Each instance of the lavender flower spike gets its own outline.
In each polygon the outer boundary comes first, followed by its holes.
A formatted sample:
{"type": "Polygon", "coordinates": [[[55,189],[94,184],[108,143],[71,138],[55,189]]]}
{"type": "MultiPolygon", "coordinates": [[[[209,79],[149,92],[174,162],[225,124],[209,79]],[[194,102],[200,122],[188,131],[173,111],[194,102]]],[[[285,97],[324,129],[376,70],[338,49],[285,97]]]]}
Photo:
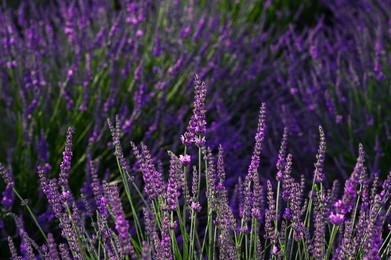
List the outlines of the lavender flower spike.
{"type": "Polygon", "coordinates": [[[315,168],[314,175],[315,181],[319,183],[323,181],[325,177],[325,175],[323,171],[325,157],[326,151],[326,146],[325,135],[323,130],[321,126],[319,126],[320,138],[320,142],[318,152],[316,156],[317,160],[318,161],[314,164],[315,168]]]}
{"type": "Polygon", "coordinates": [[[14,186],[14,181],[12,176],[9,171],[9,170],[6,169],[6,167],[4,167],[4,165],[0,163],[0,174],[6,184],[13,188],[14,186]]]}
{"type": "Polygon", "coordinates": [[[181,136],[181,140],[184,145],[190,145],[193,143],[200,147],[203,147],[205,142],[205,138],[204,136],[206,132],[206,114],[205,116],[206,111],[205,107],[206,91],[206,87],[205,82],[201,82],[198,76],[199,75],[195,75],[194,82],[194,88],[195,96],[193,114],[187,127],[187,131],[181,136]],[[198,138],[195,138],[197,134],[198,138]]]}
{"type": "Polygon", "coordinates": [[[359,179],[363,171],[365,171],[364,165],[365,159],[365,153],[362,144],[359,144],[359,154],[356,165],[352,174],[345,184],[344,193],[343,198],[334,203],[335,211],[330,215],[329,219],[333,224],[338,225],[342,223],[346,214],[351,212],[354,207],[356,201],[357,195],[357,187],[359,184],[359,179]]]}
{"type": "Polygon", "coordinates": [[[181,172],[181,166],[180,162],[178,158],[174,153],[170,152],[169,153],[169,154],[171,158],[170,162],[169,177],[167,191],[166,196],[167,194],[167,205],[161,206],[162,210],[174,211],[177,207],[177,200],[180,195],[180,181],[179,177],[181,172]]]}
{"type": "Polygon", "coordinates": [[[262,141],[264,140],[265,134],[265,130],[266,126],[265,122],[266,116],[266,104],[262,103],[260,110],[257,131],[255,137],[255,145],[253,153],[251,160],[251,163],[248,170],[248,174],[252,175],[256,173],[260,163],[260,155],[262,148],[262,141]]]}
{"type": "Polygon", "coordinates": [[[22,257],[18,256],[14,243],[11,237],[9,235],[8,237],[8,241],[9,247],[11,254],[11,259],[16,260],[22,259],[22,257]]]}
{"type": "Polygon", "coordinates": [[[286,126],[284,129],[283,137],[281,143],[280,148],[276,165],[277,171],[278,169],[277,175],[276,177],[277,181],[282,179],[285,165],[286,164],[285,159],[286,152],[286,148],[288,137],[288,129],[286,126]]]}
{"type": "Polygon", "coordinates": [[[73,128],[69,127],[67,131],[65,149],[63,153],[63,161],[61,162],[60,169],[59,184],[63,186],[67,186],[68,184],[69,172],[71,167],[72,149],[72,138],[73,128]]]}
{"type": "Polygon", "coordinates": [[[165,211],[162,223],[162,227],[161,236],[162,238],[160,243],[161,249],[161,256],[158,258],[160,259],[169,260],[167,259],[172,260],[173,258],[173,256],[171,246],[171,241],[170,232],[171,226],[167,211],[166,213],[165,211]]]}

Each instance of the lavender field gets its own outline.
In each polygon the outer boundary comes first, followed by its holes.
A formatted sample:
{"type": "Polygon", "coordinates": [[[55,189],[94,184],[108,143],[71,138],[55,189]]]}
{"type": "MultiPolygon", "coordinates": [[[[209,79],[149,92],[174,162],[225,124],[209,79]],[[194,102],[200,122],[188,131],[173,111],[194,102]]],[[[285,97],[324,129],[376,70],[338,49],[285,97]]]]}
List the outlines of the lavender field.
{"type": "Polygon", "coordinates": [[[0,2],[0,259],[296,259],[391,259],[391,0],[303,0],[211,0],[93,0],[21,0],[0,2]]]}

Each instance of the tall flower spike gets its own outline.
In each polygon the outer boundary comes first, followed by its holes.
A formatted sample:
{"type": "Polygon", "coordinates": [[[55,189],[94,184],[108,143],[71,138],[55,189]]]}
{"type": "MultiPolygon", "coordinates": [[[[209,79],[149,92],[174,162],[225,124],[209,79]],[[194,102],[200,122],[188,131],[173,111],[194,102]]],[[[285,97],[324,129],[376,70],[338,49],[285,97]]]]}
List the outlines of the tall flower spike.
{"type": "Polygon", "coordinates": [[[190,211],[192,208],[195,212],[199,212],[201,210],[201,206],[198,200],[198,174],[197,167],[195,166],[193,166],[193,170],[192,185],[192,197],[191,197],[189,202],[190,204],[190,211]]]}
{"type": "Polygon", "coordinates": [[[207,181],[208,183],[207,190],[207,194],[206,194],[208,201],[213,209],[216,210],[217,204],[216,182],[216,171],[213,154],[212,153],[211,148],[208,147],[207,151],[205,151],[204,160],[208,162],[208,173],[207,177],[208,177],[207,181]]]}
{"type": "Polygon", "coordinates": [[[171,260],[173,259],[171,243],[170,231],[171,227],[169,218],[167,212],[164,212],[163,220],[162,221],[161,240],[160,244],[161,248],[161,255],[159,259],[171,260]]]}
{"type": "Polygon", "coordinates": [[[121,124],[118,114],[116,117],[116,122],[115,128],[109,119],[107,121],[109,126],[113,141],[113,146],[114,144],[115,151],[114,155],[116,156],[118,160],[122,170],[129,173],[130,172],[130,168],[128,162],[124,156],[123,153],[122,147],[120,142],[121,128],[121,124]]]}
{"type": "Polygon", "coordinates": [[[283,174],[282,177],[282,198],[285,200],[290,200],[292,196],[292,191],[291,189],[293,185],[294,181],[293,177],[291,176],[292,164],[292,155],[290,154],[289,153],[286,159],[285,169],[283,174]]]}
{"type": "Polygon", "coordinates": [[[142,250],[141,259],[144,260],[151,260],[150,251],[150,244],[149,246],[148,242],[144,241],[142,243],[142,250]]]}
{"type": "Polygon", "coordinates": [[[63,161],[61,162],[60,169],[59,184],[63,186],[67,186],[68,184],[69,172],[71,167],[72,149],[72,138],[73,128],[69,127],[67,131],[65,149],[63,153],[63,161]]]}
{"type": "Polygon", "coordinates": [[[11,237],[9,235],[8,238],[8,242],[11,255],[11,259],[16,260],[22,259],[22,257],[18,256],[17,251],[15,247],[14,243],[11,237]]]}
{"type": "Polygon", "coordinates": [[[365,171],[364,163],[365,161],[365,153],[362,144],[359,144],[359,155],[355,166],[352,174],[349,179],[345,182],[344,195],[341,199],[334,203],[335,211],[336,212],[332,212],[329,218],[332,224],[338,225],[342,223],[346,214],[351,212],[355,205],[356,200],[357,196],[357,188],[359,184],[360,177],[363,171],[365,171]]]}
{"type": "Polygon", "coordinates": [[[118,232],[119,236],[118,237],[120,245],[121,253],[127,255],[131,255],[134,259],[134,249],[131,242],[131,237],[129,233],[129,223],[126,219],[124,211],[122,206],[118,189],[117,185],[108,185],[108,183],[104,181],[103,186],[105,194],[109,201],[111,210],[116,218],[115,228],[118,232]]]}
{"type": "Polygon", "coordinates": [[[263,188],[260,183],[259,176],[260,175],[256,172],[253,176],[253,198],[252,215],[256,220],[261,221],[262,221],[262,214],[264,202],[263,195],[263,188]]]}
{"type": "Polygon", "coordinates": [[[178,177],[181,171],[181,165],[178,158],[174,153],[170,152],[169,153],[169,154],[171,158],[170,162],[169,177],[166,195],[167,197],[167,201],[166,205],[162,205],[161,208],[164,210],[174,211],[177,207],[177,200],[180,195],[180,181],[178,177]]]}
{"type": "Polygon", "coordinates": [[[6,184],[13,188],[14,186],[14,181],[12,175],[8,169],[6,169],[6,167],[2,164],[0,162],[0,174],[6,184]]]}
{"type": "Polygon", "coordinates": [[[187,131],[181,136],[181,140],[184,145],[190,145],[193,143],[202,148],[205,144],[205,138],[204,136],[206,132],[206,114],[205,116],[206,111],[205,107],[206,91],[206,87],[205,82],[201,82],[198,76],[199,75],[195,75],[194,80],[194,90],[195,96],[193,114],[187,127],[187,131]]]}
{"type": "Polygon", "coordinates": [[[314,203],[314,225],[315,229],[314,233],[313,244],[312,252],[313,256],[317,259],[323,259],[324,255],[323,247],[325,240],[325,233],[326,235],[325,228],[325,196],[323,190],[320,190],[320,191],[316,193],[314,203]]]}
{"type": "Polygon", "coordinates": [[[14,202],[15,196],[15,194],[12,188],[12,185],[8,184],[7,185],[5,189],[2,193],[2,195],[1,204],[6,208],[4,209],[10,210],[12,207],[14,202]]]}
{"type": "Polygon", "coordinates": [[[217,176],[219,180],[218,188],[219,187],[224,185],[225,178],[224,161],[224,151],[222,146],[220,143],[218,150],[218,154],[217,171],[217,176]]]}
{"type": "Polygon", "coordinates": [[[52,234],[50,232],[48,235],[48,243],[49,255],[50,259],[59,259],[59,257],[57,249],[57,245],[52,234]]]}
{"type": "Polygon", "coordinates": [[[150,199],[154,199],[158,197],[158,195],[162,194],[163,188],[163,178],[161,173],[157,171],[153,164],[152,159],[147,147],[142,144],[142,151],[140,152],[136,145],[131,141],[132,150],[136,158],[137,164],[138,164],[143,175],[143,179],[145,184],[144,189],[145,193],[147,194],[150,199]]]}
{"type": "Polygon", "coordinates": [[[64,244],[60,244],[59,247],[61,258],[63,260],[70,260],[72,259],[70,255],[69,251],[66,245],[64,244]]]}
{"type": "Polygon", "coordinates": [[[273,221],[276,215],[275,201],[274,196],[274,194],[271,183],[268,179],[267,184],[267,196],[269,208],[266,210],[265,219],[265,230],[266,234],[265,235],[265,239],[270,239],[270,240],[272,247],[276,244],[277,234],[275,234],[275,230],[273,225],[274,221],[273,221]]]}
{"type": "Polygon", "coordinates": [[[243,192],[243,196],[244,200],[243,203],[242,220],[244,223],[243,228],[242,226],[241,232],[246,233],[249,231],[248,228],[248,223],[246,223],[250,220],[251,214],[251,205],[252,193],[250,185],[251,185],[251,180],[249,176],[247,175],[244,182],[243,192]]]}
{"type": "Polygon", "coordinates": [[[314,175],[315,181],[319,183],[323,181],[325,177],[325,175],[323,171],[325,157],[326,151],[326,146],[325,135],[323,130],[321,126],[319,126],[320,140],[320,142],[317,155],[316,154],[317,162],[314,164],[315,168],[314,175]]]}
{"type": "Polygon", "coordinates": [[[286,147],[288,138],[288,129],[286,126],[284,129],[283,137],[281,143],[277,161],[276,166],[277,170],[278,170],[276,178],[277,180],[281,180],[283,175],[285,164],[286,147]]]}
{"type": "Polygon", "coordinates": [[[260,155],[262,148],[262,141],[264,140],[265,134],[266,122],[265,124],[266,118],[266,104],[262,103],[260,110],[257,131],[255,137],[255,145],[252,157],[251,158],[251,163],[248,170],[248,174],[250,174],[250,176],[256,172],[259,166],[260,162],[260,155]]]}

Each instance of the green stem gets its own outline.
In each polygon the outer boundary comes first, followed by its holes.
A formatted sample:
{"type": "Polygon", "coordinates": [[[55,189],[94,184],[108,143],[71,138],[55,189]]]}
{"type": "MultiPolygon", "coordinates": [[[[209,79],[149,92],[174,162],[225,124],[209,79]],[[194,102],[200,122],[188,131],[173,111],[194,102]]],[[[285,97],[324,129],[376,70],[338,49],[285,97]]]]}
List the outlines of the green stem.
{"type": "Polygon", "coordinates": [[[327,259],[329,259],[329,257],[333,248],[334,241],[336,236],[338,232],[339,227],[334,225],[332,229],[332,232],[331,233],[329,242],[328,247],[326,258],[327,259]]]}
{"type": "MultiPolygon", "coordinates": [[[[127,176],[127,172],[124,172],[120,164],[119,159],[117,156],[117,163],[120,173],[124,186],[125,190],[129,203],[130,204],[133,217],[136,227],[136,231],[138,239],[138,241],[144,241],[144,238],[141,226],[135,210],[135,208],[133,204],[130,192],[129,185],[128,181],[126,177],[127,176]]],[[[117,153],[117,146],[116,148],[115,147],[117,153]]]]}
{"type": "MultiPolygon", "coordinates": [[[[25,206],[27,209],[33,220],[35,224],[46,241],[48,241],[47,237],[45,233],[42,229],[37,220],[34,214],[28,204],[25,205],[25,206]]],[[[16,195],[22,202],[24,201],[22,197],[20,195],[14,187],[13,190],[16,195]]]]}

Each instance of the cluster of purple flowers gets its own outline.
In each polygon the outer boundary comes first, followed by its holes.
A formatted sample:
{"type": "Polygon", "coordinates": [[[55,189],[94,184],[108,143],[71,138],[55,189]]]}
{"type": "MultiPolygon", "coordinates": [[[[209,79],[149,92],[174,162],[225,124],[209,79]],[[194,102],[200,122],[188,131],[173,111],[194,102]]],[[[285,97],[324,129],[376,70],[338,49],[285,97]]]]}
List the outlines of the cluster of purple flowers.
{"type": "Polygon", "coordinates": [[[80,259],[97,258],[112,259],[216,259],[286,258],[343,259],[348,258],[377,259],[391,257],[390,213],[391,179],[388,159],[391,155],[391,116],[387,108],[391,101],[389,93],[390,74],[391,10],[389,0],[320,1],[319,5],[331,12],[318,19],[315,25],[296,26],[302,12],[276,11],[277,3],[252,3],[217,1],[207,2],[114,0],[111,5],[106,1],[65,1],[43,5],[23,0],[14,10],[5,4],[0,7],[0,41],[0,112],[3,116],[0,122],[0,183],[1,193],[0,216],[0,252],[8,244],[11,258],[80,259]],[[280,21],[293,14],[296,18],[285,26],[275,26],[280,21]],[[275,143],[283,134],[279,151],[275,151],[275,143]],[[255,133],[254,147],[247,137],[255,133]],[[194,94],[193,107],[189,106],[192,90],[194,94]],[[319,145],[314,131],[319,126],[319,145]],[[339,191],[344,179],[344,190],[339,191]],[[188,80],[196,70],[195,78],[188,80]],[[359,141],[357,158],[355,149],[359,141]]]}
{"type": "MultiPolygon", "coordinates": [[[[78,201],[68,185],[68,180],[72,157],[72,128],[68,129],[64,151],[59,173],[60,181],[55,178],[48,178],[44,167],[38,166],[38,172],[41,189],[47,200],[61,230],[59,238],[43,231],[39,222],[35,222],[46,242],[39,246],[34,246],[19,215],[9,213],[15,221],[20,239],[20,251],[27,259],[33,259],[37,253],[45,258],[56,257],[82,259],[89,257],[120,258],[173,259],[179,256],[193,258],[218,256],[222,259],[253,258],[269,257],[274,258],[287,256],[293,252],[299,257],[328,258],[332,256],[340,258],[351,255],[365,259],[379,259],[390,254],[391,238],[383,234],[390,212],[390,174],[381,187],[377,174],[371,183],[365,163],[365,152],[361,143],[356,165],[350,178],[346,181],[344,192],[339,200],[337,183],[330,189],[326,189],[324,170],[325,164],[326,142],[323,128],[319,127],[320,139],[311,189],[308,198],[304,197],[306,186],[304,176],[297,182],[293,176],[292,168],[293,156],[287,153],[288,129],[284,130],[276,169],[277,191],[273,189],[274,182],[259,178],[262,146],[265,138],[266,103],[262,103],[260,111],[258,125],[255,136],[255,146],[248,172],[243,185],[237,186],[241,211],[237,215],[232,205],[238,197],[230,196],[225,184],[227,173],[224,164],[224,153],[221,145],[216,157],[206,141],[202,146],[195,142],[188,143],[184,155],[178,156],[171,151],[168,181],[165,180],[162,167],[158,170],[146,145],[142,144],[140,150],[132,142],[135,164],[142,175],[143,183],[128,174],[133,171],[124,156],[119,138],[121,134],[119,122],[115,128],[109,123],[114,143],[114,153],[118,161],[118,169],[122,178],[122,184],[131,209],[130,217],[126,212],[118,185],[106,179],[99,180],[97,163],[91,161],[89,165],[89,188],[83,187],[78,201]],[[138,195],[144,208],[143,229],[133,201],[138,195]],[[192,165],[194,170],[192,177],[185,174],[192,165]],[[132,194],[129,187],[133,187],[139,195],[132,194]],[[200,209],[206,199],[206,212],[200,209]],[[67,243],[57,243],[61,236],[67,243]],[[191,148],[198,148],[198,164],[196,152],[191,148]],[[192,179],[191,195],[188,187],[192,179]],[[144,192],[139,189],[140,185],[144,185],[144,192]],[[208,220],[200,218],[205,213],[208,220]]],[[[196,91],[193,114],[186,132],[198,137],[205,133],[192,128],[192,126],[205,126],[205,111],[200,106],[199,87],[206,85],[197,78],[195,85],[196,91]]],[[[21,199],[24,206],[28,207],[15,188],[13,178],[6,167],[0,165],[1,178],[13,188],[13,192],[21,199]]],[[[8,241],[12,259],[20,259],[13,239],[9,237],[8,241]]]]}

